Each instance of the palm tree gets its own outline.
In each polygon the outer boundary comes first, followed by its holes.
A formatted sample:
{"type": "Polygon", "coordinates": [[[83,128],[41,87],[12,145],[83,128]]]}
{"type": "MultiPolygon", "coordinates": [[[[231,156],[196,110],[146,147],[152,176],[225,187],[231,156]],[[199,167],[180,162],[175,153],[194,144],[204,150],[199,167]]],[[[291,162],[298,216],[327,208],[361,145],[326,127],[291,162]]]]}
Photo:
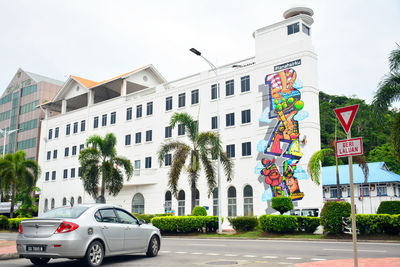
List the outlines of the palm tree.
{"type": "Polygon", "coordinates": [[[164,163],[166,155],[171,151],[174,151],[172,163],[169,173],[169,186],[176,199],[178,192],[178,183],[182,169],[184,169],[185,163],[189,156],[189,162],[185,170],[188,172],[191,189],[191,203],[192,211],[195,206],[196,192],[197,184],[199,176],[199,172],[202,166],[205,172],[210,195],[217,185],[216,180],[216,168],[215,164],[212,160],[219,156],[228,182],[231,181],[233,174],[233,163],[226,153],[222,151],[221,141],[218,133],[212,132],[199,132],[197,122],[187,113],[174,113],[170,121],[170,125],[172,129],[180,122],[187,133],[191,144],[189,145],[179,141],[172,141],[162,144],[158,152],[158,158],[160,166],[164,163]]]}
{"type": "Polygon", "coordinates": [[[79,160],[82,170],[81,176],[83,182],[84,190],[88,193],[96,200],[98,196],[99,181],[101,184],[100,195],[98,201],[105,204],[105,189],[109,190],[109,194],[115,196],[119,193],[123,186],[124,178],[123,176],[124,172],[128,180],[132,177],[133,171],[133,167],[129,159],[117,155],[115,146],[117,141],[115,135],[109,132],[104,138],[98,135],[91,135],[86,141],[86,148],[81,151],[79,156],[79,160]]]}
{"type": "MultiPolygon", "coordinates": [[[[382,116],[388,109],[393,102],[400,100],[400,47],[398,44],[396,49],[390,53],[389,60],[390,72],[387,74],[385,76],[378,86],[378,90],[375,95],[372,103],[373,107],[373,111],[378,121],[382,116]]],[[[400,135],[398,134],[400,131],[400,113],[398,112],[395,116],[391,132],[391,137],[395,153],[399,162],[400,162],[400,135]]]]}
{"type": "Polygon", "coordinates": [[[18,151],[13,154],[7,154],[2,158],[0,158],[0,176],[2,180],[2,184],[5,186],[11,185],[11,199],[10,218],[14,217],[14,205],[15,201],[16,189],[21,188],[25,188],[27,194],[31,194],[40,174],[40,168],[36,161],[27,159],[25,158],[26,154],[24,151],[18,151]]]}

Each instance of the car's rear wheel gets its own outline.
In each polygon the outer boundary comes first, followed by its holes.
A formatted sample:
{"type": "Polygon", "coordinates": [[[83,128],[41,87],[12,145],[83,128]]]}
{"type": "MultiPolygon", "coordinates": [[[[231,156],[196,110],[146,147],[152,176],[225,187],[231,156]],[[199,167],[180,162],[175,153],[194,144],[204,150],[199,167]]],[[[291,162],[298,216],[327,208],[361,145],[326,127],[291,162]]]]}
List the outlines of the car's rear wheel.
{"type": "Polygon", "coordinates": [[[98,241],[93,241],[89,246],[86,253],[85,257],[85,261],[87,265],[93,267],[100,266],[103,260],[104,256],[104,249],[102,244],[98,241]]]}
{"type": "Polygon", "coordinates": [[[149,242],[148,249],[146,255],[150,257],[154,257],[157,256],[160,246],[159,240],[157,236],[155,235],[153,235],[149,242]]]}
{"type": "Polygon", "coordinates": [[[41,266],[46,265],[50,260],[50,258],[30,258],[30,260],[34,265],[41,266]]]}

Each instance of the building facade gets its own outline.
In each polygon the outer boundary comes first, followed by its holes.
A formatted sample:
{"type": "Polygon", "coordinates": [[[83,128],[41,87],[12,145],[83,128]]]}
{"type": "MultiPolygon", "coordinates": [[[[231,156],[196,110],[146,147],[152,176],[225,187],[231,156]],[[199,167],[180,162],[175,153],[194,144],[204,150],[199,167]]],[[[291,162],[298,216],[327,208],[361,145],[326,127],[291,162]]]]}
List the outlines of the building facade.
{"type": "MultiPolygon", "coordinates": [[[[312,45],[311,29],[313,11],[307,8],[294,8],[284,13],[285,20],[257,30],[253,34],[255,41],[255,56],[218,67],[218,78],[212,69],[173,81],[167,82],[152,65],[100,82],[95,82],[72,75],[52,102],[42,105],[45,110],[61,114],[47,117],[43,122],[42,135],[48,135],[58,127],[60,134],[57,138],[41,140],[41,152],[39,158],[43,173],[38,184],[41,189],[39,212],[71,202],[95,202],[92,198],[84,192],[80,178],[78,155],[88,137],[94,134],[103,136],[107,133],[114,133],[117,137],[117,153],[130,159],[135,169],[133,178],[125,182],[122,190],[116,197],[106,196],[107,203],[117,204],[133,212],[144,213],[160,213],[171,210],[177,215],[191,214],[190,189],[186,173],[180,174],[178,199],[172,197],[168,187],[169,158],[163,166],[158,166],[157,151],[162,143],[175,139],[186,142],[186,135],[179,126],[173,129],[169,128],[170,117],[176,112],[188,112],[197,121],[200,131],[217,131],[220,135],[225,149],[234,162],[234,179],[228,183],[222,171],[221,196],[222,216],[257,215],[275,212],[269,207],[272,196],[290,195],[297,207],[322,207],[322,188],[309,179],[305,171],[310,156],[320,148],[319,107],[317,77],[317,56],[312,45]],[[217,93],[217,84],[220,84],[220,98],[217,93]]],[[[218,199],[216,189],[209,197],[205,175],[202,171],[198,183],[197,204],[208,207],[208,215],[217,214],[218,199]]]]}
{"type": "MultiPolygon", "coordinates": [[[[44,111],[36,108],[40,104],[52,100],[62,86],[63,82],[19,69],[4,92],[0,100],[0,129],[8,131],[17,130],[6,136],[5,153],[13,153],[19,150],[25,150],[27,158],[37,160],[38,158],[41,119],[44,119],[44,111]]],[[[4,141],[4,135],[0,133],[0,153],[3,153],[4,141]]]]}

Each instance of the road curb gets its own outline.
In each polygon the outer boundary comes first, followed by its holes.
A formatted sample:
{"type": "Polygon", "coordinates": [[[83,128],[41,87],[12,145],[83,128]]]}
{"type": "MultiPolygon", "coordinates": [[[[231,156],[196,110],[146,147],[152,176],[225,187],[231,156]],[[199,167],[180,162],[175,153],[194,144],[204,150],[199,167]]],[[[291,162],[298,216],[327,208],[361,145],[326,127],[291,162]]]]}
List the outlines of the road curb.
{"type": "Polygon", "coordinates": [[[8,253],[0,254],[0,260],[7,260],[12,259],[19,258],[19,256],[17,252],[13,252],[15,253],[8,253]]]}

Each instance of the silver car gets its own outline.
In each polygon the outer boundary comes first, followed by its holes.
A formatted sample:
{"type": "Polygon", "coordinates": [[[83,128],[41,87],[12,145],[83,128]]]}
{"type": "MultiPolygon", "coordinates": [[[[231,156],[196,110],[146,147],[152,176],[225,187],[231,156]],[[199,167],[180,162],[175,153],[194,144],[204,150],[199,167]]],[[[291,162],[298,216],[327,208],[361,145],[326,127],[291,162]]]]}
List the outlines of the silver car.
{"type": "Polygon", "coordinates": [[[161,243],[161,237],[159,229],[138,219],[125,210],[116,206],[103,204],[90,204],[88,205],[76,205],[72,207],[62,207],[51,210],[34,219],[22,221],[19,228],[19,232],[16,243],[18,252],[21,257],[30,259],[33,264],[38,265],[43,265],[48,263],[51,258],[61,258],[82,259],[88,266],[100,266],[104,257],[124,254],[137,253],[145,253],[151,257],[157,256],[161,243]]]}

